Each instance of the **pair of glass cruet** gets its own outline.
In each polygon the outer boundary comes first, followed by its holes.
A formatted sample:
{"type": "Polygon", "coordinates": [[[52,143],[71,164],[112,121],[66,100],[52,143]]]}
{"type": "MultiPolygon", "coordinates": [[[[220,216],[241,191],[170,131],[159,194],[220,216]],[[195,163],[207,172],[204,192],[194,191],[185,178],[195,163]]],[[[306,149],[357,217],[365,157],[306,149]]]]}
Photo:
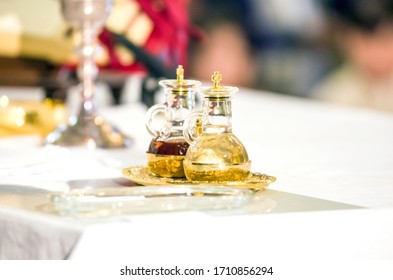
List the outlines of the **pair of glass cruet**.
{"type": "Polygon", "coordinates": [[[160,85],[165,89],[165,104],[151,106],[146,115],[146,128],[153,137],[147,152],[147,163],[150,173],[156,176],[174,178],[186,177],[190,181],[215,181],[219,182],[228,181],[245,181],[250,174],[251,164],[246,149],[239,139],[232,133],[232,95],[237,92],[239,88],[221,85],[222,75],[217,71],[212,75],[213,87],[200,87],[201,83],[197,81],[184,79],[184,70],[180,65],[177,69],[177,80],[160,80],[160,85]],[[203,99],[202,109],[195,111],[195,96],[196,92],[201,92],[203,99]],[[155,128],[159,122],[159,129],[155,128]]]}

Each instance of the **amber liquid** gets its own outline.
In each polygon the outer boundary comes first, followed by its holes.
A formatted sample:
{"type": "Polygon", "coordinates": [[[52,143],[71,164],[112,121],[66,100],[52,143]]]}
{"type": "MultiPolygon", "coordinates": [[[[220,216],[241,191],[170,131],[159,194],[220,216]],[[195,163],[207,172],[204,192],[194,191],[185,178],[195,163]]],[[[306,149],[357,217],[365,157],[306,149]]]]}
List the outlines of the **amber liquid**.
{"type": "Polygon", "coordinates": [[[151,173],[156,176],[174,178],[181,178],[185,177],[183,165],[183,161],[187,152],[189,145],[185,140],[180,139],[165,141],[158,141],[153,139],[150,144],[147,154],[148,158],[148,166],[151,173]]]}
{"type": "Polygon", "coordinates": [[[188,180],[193,181],[199,181],[222,182],[228,182],[245,181],[250,175],[249,167],[249,163],[245,163],[244,165],[239,165],[239,167],[228,167],[225,169],[207,170],[202,166],[197,166],[196,168],[189,164],[184,163],[185,169],[185,174],[188,180]]]}
{"type": "Polygon", "coordinates": [[[242,181],[246,180],[250,173],[250,163],[246,149],[240,141],[234,134],[228,132],[226,133],[207,133],[200,135],[197,139],[193,148],[188,151],[187,158],[184,163],[185,174],[188,180],[193,181],[229,181],[242,181]]]}
{"type": "Polygon", "coordinates": [[[179,140],[161,141],[157,141],[153,139],[150,144],[148,149],[148,153],[154,154],[167,155],[185,156],[188,149],[189,145],[185,140],[179,140]]]}

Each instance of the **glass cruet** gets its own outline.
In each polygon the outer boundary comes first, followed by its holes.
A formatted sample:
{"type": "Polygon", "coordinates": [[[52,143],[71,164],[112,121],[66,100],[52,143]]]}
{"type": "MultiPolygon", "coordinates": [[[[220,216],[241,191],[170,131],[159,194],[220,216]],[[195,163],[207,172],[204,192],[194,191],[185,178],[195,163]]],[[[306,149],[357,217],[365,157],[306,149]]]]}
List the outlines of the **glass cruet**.
{"type": "Polygon", "coordinates": [[[184,70],[180,64],[176,70],[177,79],[163,80],[158,83],[164,88],[165,94],[165,103],[152,106],[147,112],[145,124],[148,131],[153,137],[150,143],[147,153],[147,163],[150,173],[157,176],[174,178],[177,177],[185,177],[183,166],[183,161],[189,146],[183,135],[183,124],[185,119],[193,112],[195,105],[195,93],[201,83],[195,80],[190,80],[184,79],[184,70]]]}
{"type": "Polygon", "coordinates": [[[232,95],[238,91],[238,87],[221,86],[222,75],[217,70],[212,76],[212,80],[215,84],[211,87],[205,87],[201,89],[203,97],[203,110],[193,113],[184,121],[184,136],[186,140],[190,145],[185,158],[184,163],[185,174],[188,180],[193,181],[244,181],[250,174],[250,170],[251,164],[246,149],[239,139],[232,132],[232,95]]]}

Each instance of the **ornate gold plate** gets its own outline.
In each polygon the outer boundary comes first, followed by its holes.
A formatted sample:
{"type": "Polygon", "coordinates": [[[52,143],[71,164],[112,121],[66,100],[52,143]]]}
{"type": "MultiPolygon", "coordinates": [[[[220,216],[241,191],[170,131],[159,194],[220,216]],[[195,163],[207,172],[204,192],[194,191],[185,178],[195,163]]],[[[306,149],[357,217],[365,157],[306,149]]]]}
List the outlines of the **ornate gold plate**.
{"type": "Polygon", "coordinates": [[[185,178],[170,178],[158,177],[151,174],[146,166],[131,166],[131,167],[123,169],[123,175],[128,179],[140,185],[153,186],[176,185],[198,185],[221,186],[227,186],[246,189],[250,189],[255,191],[259,191],[266,187],[277,179],[275,177],[263,174],[257,173],[251,173],[249,177],[244,181],[223,181],[189,181],[185,178]]]}

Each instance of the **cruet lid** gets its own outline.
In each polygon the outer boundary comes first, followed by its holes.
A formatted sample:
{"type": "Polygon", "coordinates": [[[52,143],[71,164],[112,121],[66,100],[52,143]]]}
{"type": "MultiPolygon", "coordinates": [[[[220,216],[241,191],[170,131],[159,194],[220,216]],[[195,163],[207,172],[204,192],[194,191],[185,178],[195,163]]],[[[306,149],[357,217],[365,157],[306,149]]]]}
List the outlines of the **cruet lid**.
{"type": "Polygon", "coordinates": [[[202,91],[206,96],[213,97],[226,97],[231,96],[231,95],[239,90],[237,87],[229,86],[223,86],[220,84],[222,80],[222,75],[219,71],[215,71],[211,77],[211,81],[213,81],[213,86],[209,87],[202,87],[202,91]]]}
{"type": "Polygon", "coordinates": [[[200,86],[201,85],[200,81],[194,80],[184,79],[184,70],[182,65],[179,65],[176,70],[176,79],[169,79],[160,81],[159,84],[165,88],[177,94],[187,93],[190,90],[200,86]]]}

